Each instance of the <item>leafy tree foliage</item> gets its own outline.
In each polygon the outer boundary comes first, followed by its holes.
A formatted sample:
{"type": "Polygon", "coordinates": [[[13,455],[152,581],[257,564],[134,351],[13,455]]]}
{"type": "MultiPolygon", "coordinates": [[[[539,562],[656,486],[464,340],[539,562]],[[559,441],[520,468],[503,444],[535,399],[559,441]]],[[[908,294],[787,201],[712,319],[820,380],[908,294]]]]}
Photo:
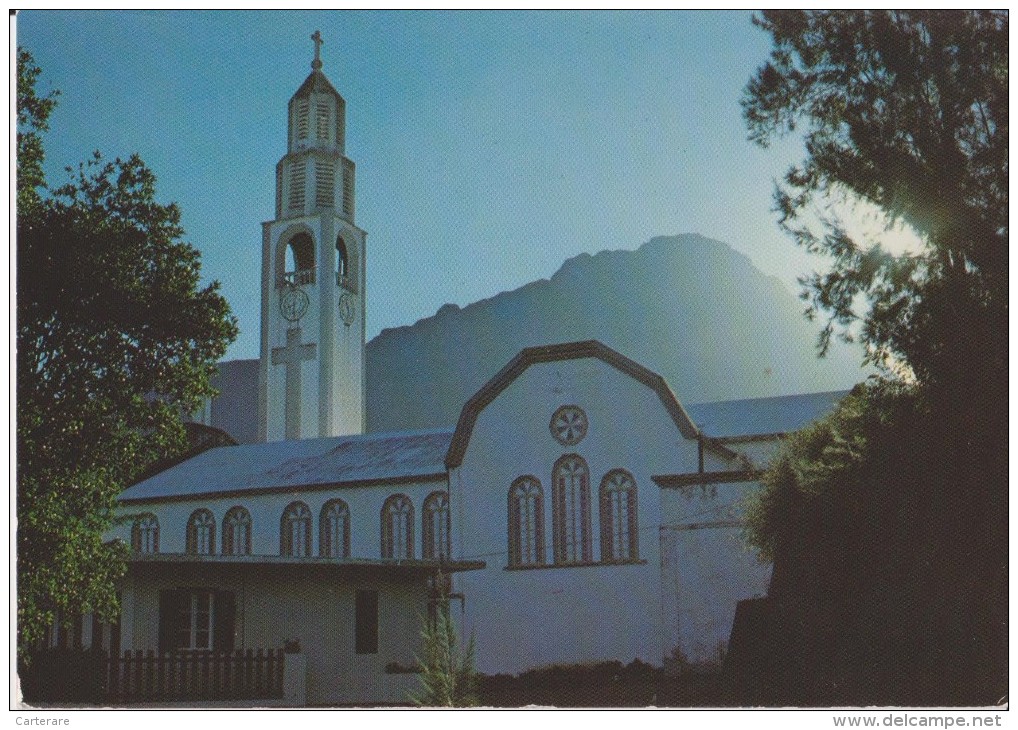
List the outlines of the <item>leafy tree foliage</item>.
{"type": "MultiPolygon", "coordinates": [[[[181,414],[193,412],[212,391],[210,377],[237,329],[216,283],[201,287],[199,252],[182,240],[179,209],[155,202],[155,177],[138,156],[106,162],[98,152],[48,197],[17,211],[17,458],[18,638],[20,654],[33,647],[56,617],[93,611],[110,617],[116,607],[114,581],[124,573],[124,547],[102,541],[111,524],[116,495],[148,464],[184,446],[181,414]]],[[[52,104],[40,103],[31,88],[19,88],[19,121],[26,120],[30,130],[43,129],[52,104]]],[[[41,187],[41,145],[35,140],[18,162],[18,185],[41,187]]],[[[38,74],[27,53],[19,52],[19,79],[31,86],[38,74]]]]}
{"type": "MultiPolygon", "coordinates": [[[[838,701],[993,702],[1006,688],[1007,504],[1008,21],[1006,12],[799,11],[766,13],[755,21],[775,38],[771,58],[750,81],[743,106],[752,138],[761,143],[803,127],[807,158],[788,172],[776,195],[781,224],[808,250],[829,255],[830,269],[802,280],[812,316],[824,311],[828,319],[820,345],[825,347],[835,329],[850,338],[854,327],[888,377],[859,388],[830,417],[794,438],[765,476],[765,487],[752,511],[751,535],[776,562],[772,595],[797,602],[801,616],[835,605],[846,645],[858,650],[855,679],[867,671],[901,690],[897,696],[838,697],[838,701]],[[817,232],[817,204],[841,196],[866,201],[918,232],[925,246],[919,252],[893,255],[877,243],[855,240],[841,220],[823,215],[817,232]],[[907,364],[911,377],[899,380],[888,365],[907,364]]],[[[852,685],[851,673],[831,682],[852,685]]]]}
{"type": "Polygon", "coordinates": [[[766,13],[755,22],[773,35],[775,46],[771,58],[751,80],[743,104],[751,138],[764,145],[772,138],[804,126],[807,158],[788,172],[776,198],[782,223],[805,248],[833,256],[831,270],[805,280],[812,311],[831,315],[824,335],[829,339],[834,325],[848,326],[860,318],[853,305],[863,296],[870,305],[863,318],[862,337],[878,362],[890,355],[906,360],[921,379],[955,378],[959,359],[955,348],[944,348],[945,339],[961,336],[995,367],[1007,359],[992,328],[1007,324],[1008,175],[1008,19],[1006,11],[968,12],[903,12],[805,11],[766,13]],[[929,249],[917,254],[897,257],[853,239],[837,219],[820,235],[806,223],[812,203],[844,192],[878,206],[894,221],[903,221],[922,236],[929,249]]]}
{"type": "Polygon", "coordinates": [[[35,85],[41,71],[34,63],[32,56],[26,50],[19,48],[17,52],[17,160],[17,203],[19,214],[23,215],[39,204],[39,189],[44,187],[44,177],[42,165],[44,157],[41,134],[48,129],[48,119],[55,105],[58,92],[54,91],[42,98],[37,95],[35,85]]]}

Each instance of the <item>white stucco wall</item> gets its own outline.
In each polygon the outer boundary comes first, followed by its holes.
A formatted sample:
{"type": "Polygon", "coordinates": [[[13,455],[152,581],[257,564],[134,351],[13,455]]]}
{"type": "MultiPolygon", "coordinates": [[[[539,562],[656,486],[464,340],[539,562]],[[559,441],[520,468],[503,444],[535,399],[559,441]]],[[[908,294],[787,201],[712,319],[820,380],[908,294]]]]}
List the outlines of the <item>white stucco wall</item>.
{"type": "Polygon", "coordinates": [[[466,594],[466,632],[475,632],[480,671],[515,673],[543,665],[611,660],[661,663],[666,650],[662,629],[662,603],[659,536],[661,498],[651,475],[692,471],[697,467],[697,442],[684,439],[654,391],[597,358],[532,365],[478,415],[462,465],[449,475],[453,519],[454,557],[486,560],[487,569],[457,575],[457,587],[466,594]],[[638,492],[639,554],[642,564],[604,565],[508,570],[507,499],[512,481],[528,473],[540,479],[544,492],[544,531],[546,563],[553,562],[551,473],[556,459],[572,452],[584,458],[589,466],[591,485],[591,531],[594,561],[601,560],[597,491],[603,476],[614,468],[625,468],[635,476],[638,492]],[[587,436],[576,447],[563,446],[553,439],[548,426],[557,407],[569,404],[584,408],[590,424],[587,436]]]}
{"type": "Polygon", "coordinates": [[[771,565],[760,561],[757,554],[746,543],[741,524],[746,496],[760,488],[757,482],[731,483],[661,489],[661,502],[665,520],[661,530],[661,576],[664,596],[665,632],[669,643],[686,662],[702,665],[718,663],[720,646],[726,649],[738,600],[765,595],[770,578],[771,565]]]}

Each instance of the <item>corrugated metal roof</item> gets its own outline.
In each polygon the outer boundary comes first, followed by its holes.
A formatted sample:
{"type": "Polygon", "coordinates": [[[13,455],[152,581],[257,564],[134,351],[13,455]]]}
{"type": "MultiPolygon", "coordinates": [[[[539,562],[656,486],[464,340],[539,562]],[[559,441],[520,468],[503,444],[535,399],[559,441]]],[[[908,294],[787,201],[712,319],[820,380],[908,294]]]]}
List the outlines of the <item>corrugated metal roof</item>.
{"type": "Polygon", "coordinates": [[[685,406],[687,413],[705,435],[715,437],[735,437],[781,433],[788,433],[798,430],[831,411],[836,403],[850,391],[832,391],[828,392],[697,404],[685,406]]]}
{"type": "Polygon", "coordinates": [[[268,490],[307,485],[344,484],[426,477],[445,473],[444,459],[453,435],[452,429],[376,434],[251,444],[211,449],[129,488],[120,495],[120,500],[139,500],[208,493],[268,490]]]}
{"type": "MultiPolygon", "coordinates": [[[[287,441],[214,448],[131,487],[121,494],[120,499],[133,501],[203,494],[276,490],[311,485],[339,485],[430,477],[446,473],[444,461],[453,437],[454,429],[434,430],[287,441]]],[[[848,391],[828,392],[689,405],[684,408],[693,421],[708,437],[734,437],[793,432],[830,411],[848,391]]]]}

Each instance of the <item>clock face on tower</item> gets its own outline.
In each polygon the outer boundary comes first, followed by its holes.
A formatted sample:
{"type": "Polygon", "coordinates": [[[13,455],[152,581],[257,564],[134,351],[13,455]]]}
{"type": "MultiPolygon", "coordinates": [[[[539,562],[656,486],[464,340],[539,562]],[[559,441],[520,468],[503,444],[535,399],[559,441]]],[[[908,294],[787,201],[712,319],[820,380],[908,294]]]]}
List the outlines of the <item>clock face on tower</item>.
{"type": "Polygon", "coordinates": [[[356,311],[356,299],[350,293],[345,293],[340,296],[339,303],[339,308],[340,316],[345,325],[350,326],[355,319],[356,311]]]}
{"type": "Polygon", "coordinates": [[[299,287],[289,287],[282,293],[279,306],[282,316],[290,322],[296,322],[300,320],[307,311],[310,303],[308,295],[299,287]]]}

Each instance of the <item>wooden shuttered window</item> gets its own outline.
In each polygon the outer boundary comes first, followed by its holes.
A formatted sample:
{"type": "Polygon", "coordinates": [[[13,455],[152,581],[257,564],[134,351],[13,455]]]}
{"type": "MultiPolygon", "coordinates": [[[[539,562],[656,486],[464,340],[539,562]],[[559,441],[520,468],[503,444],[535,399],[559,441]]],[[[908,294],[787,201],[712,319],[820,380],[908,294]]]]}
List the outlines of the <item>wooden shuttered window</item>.
{"type": "Polygon", "coordinates": [[[378,591],[372,590],[357,590],[355,598],[355,654],[376,654],[378,650],[378,591]]]}
{"type": "Polygon", "coordinates": [[[234,593],[230,591],[218,590],[214,594],[214,625],[213,646],[215,650],[220,653],[232,652],[235,648],[234,643],[236,610],[234,593]]]}

